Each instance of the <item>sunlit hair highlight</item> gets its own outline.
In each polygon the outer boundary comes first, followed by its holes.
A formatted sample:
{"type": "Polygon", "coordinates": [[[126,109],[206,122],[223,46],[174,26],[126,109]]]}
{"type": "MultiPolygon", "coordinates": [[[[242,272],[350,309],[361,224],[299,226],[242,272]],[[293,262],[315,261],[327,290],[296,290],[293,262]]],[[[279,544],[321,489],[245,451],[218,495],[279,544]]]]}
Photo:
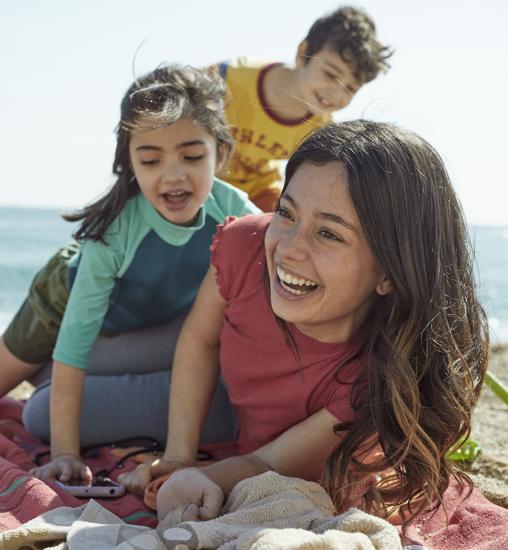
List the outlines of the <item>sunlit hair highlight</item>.
{"type": "Polygon", "coordinates": [[[227,90],[225,82],[215,70],[201,70],[189,66],[171,65],[163,65],[134,81],[122,99],[120,121],[116,130],[117,142],[112,172],[117,178],[111,189],[101,198],[77,213],[64,216],[67,221],[82,221],[74,236],[78,239],[104,240],[105,233],[110,224],[119,214],[129,199],[141,191],[132,170],[129,155],[129,144],[132,133],[140,129],[155,129],[165,127],[185,117],[201,125],[216,139],[218,149],[222,146],[228,155],[232,149],[234,141],[229,131],[224,109],[227,90]]]}
{"type": "Polygon", "coordinates": [[[318,130],[300,145],[288,161],[283,194],[297,169],[304,163],[323,165],[330,162],[343,162],[347,170],[349,193],[372,253],[394,288],[390,294],[377,297],[358,335],[363,343],[364,371],[353,385],[352,400],[358,419],[351,424],[337,424],[335,430],[343,439],[328,459],[324,482],[338,509],[345,507],[355,483],[381,473],[381,479],[363,496],[363,508],[372,511],[400,509],[403,513],[405,526],[417,515],[440,504],[451,474],[464,486],[471,486],[469,478],[446,458],[447,450],[470,433],[472,409],[477,401],[487,365],[488,331],[485,315],[477,299],[473,275],[473,259],[462,211],[442,161],[437,152],[419,136],[391,125],[360,120],[339,124],[331,124],[318,130]]]}

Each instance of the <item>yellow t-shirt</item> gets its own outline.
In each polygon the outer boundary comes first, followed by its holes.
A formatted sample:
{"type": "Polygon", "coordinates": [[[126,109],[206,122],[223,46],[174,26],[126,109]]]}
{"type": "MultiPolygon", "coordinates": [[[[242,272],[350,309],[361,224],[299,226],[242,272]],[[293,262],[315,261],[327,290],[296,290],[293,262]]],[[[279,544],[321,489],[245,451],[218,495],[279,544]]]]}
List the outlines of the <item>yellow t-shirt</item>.
{"type": "Polygon", "coordinates": [[[227,82],[231,95],[230,102],[226,109],[226,116],[236,142],[233,154],[228,164],[219,177],[248,193],[251,199],[268,189],[281,189],[281,174],[279,169],[280,161],[288,158],[301,140],[314,130],[329,121],[329,117],[310,114],[299,120],[291,121],[282,120],[270,111],[266,104],[263,91],[263,84],[266,73],[278,63],[268,64],[252,63],[243,58],[239,58],[234,61],[218,64],[220,72],[227,82]]]}

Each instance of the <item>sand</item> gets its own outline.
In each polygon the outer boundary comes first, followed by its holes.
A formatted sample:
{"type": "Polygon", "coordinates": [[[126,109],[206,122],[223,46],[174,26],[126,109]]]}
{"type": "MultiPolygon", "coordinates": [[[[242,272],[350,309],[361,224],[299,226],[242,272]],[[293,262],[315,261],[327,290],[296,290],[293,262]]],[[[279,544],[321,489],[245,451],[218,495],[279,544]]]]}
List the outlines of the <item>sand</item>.
{"type": "MultiPolygon", "coordinates": [[[[488,388],[484,387],[479,403],[474,412],[473,421],[472,437],[481,446],[481,451],[471,465],[465,467],[475,484],[482,491],[485,496],[497,504],[508,508],[508,406],[488,388]]],[[[508,344],[503,346],[493,347],[489,369],[504,385],[508,386],[508,344]]],[[[33,390],[32,386],[25,382],[16,388],[10,395],[19,399],[28,397],[33,390]]]]}
{"type": "MultiPolygon", "coordinates": [[[[488,388],[484,386],[479,404],[474,412],[472,436],[475,441],[480,444],[481,452],[472,463],[470,468],[466,468],[474,481],[487,498],[498,504],[508,508],[508,406],[488,388]]],[[[504,385],[508,387],[508,345],[494,347],[489,365],[489,369],[504,385]]]]}

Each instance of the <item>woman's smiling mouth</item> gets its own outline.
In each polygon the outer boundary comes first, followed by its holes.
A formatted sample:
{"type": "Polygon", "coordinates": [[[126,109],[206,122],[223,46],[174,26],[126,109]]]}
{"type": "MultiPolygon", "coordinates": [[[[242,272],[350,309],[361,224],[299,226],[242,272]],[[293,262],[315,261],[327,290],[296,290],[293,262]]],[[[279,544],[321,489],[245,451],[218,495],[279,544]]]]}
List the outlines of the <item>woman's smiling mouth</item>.
{"type": "Polygon", "coordinates": [[[278,280],[282,288],[291,294],[298,296],[306,295],[318,288],[319,284],[306,278],[299,278],[285,271],[280,266],[276,265],[276,272],[278,280]]]}

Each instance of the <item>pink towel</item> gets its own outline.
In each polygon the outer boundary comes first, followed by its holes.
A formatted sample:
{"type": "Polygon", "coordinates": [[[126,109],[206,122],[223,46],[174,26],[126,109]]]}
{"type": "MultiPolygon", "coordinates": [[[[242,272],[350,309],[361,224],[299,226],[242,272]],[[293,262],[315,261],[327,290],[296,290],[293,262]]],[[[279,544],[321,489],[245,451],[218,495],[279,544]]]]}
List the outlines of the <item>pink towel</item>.
{"type": "MultiPolygon", "coordinates": [[[[21,422],[22,403],[9,398],[1,398],[0,403],[0,530],[11,529],[45,512],[61,506],[79,507],[88,501],[75,498],[57,487],[54,482],[45,483],[33,477],[28,471],[34,464],[31,457],[40,452],[48,449],[47,445],[33,437],[25,430],[21,422]]],[[[143,499],[136,495],[129,494],[117,499],[97,499],[101,504],[126,522],[153,527],[156,525],[156,515],[144,505],[143,499]]],[[[97,450],[87,462],[93,471],[112,466],[118,460],[106,446],[97,450]]],[[[112,477],[138,465],[133,461],[128,461],[125,469],[114,471],[112,477]]]]}
{"type": "MultiPolygon", "coordinates": [[[[28,434],[21,422],[22,403],[4,397],[0,402],[0,530],[11,529],[45,512],[61,506],[79,507],[87,500],[77,499],[60,490],[51,482],[47,484],[32,477],[27,471],[33,466],[32,455],[47,449],[47,445],[28,434]]],[[[456,483],[452,482],[445,496],[445,505],[449,519],[449,528],[445,530],[445,514],[441,508],[433,515],[424,517],[408,531],[410,541],[420,543],[429,549],[446,550],[508,550],[508,510],[491,503],[476,490],[464,502],[456,483]]],[[[99,499],[100,504],[128,523],[155,527],[156,517],[139,496],[129,494],[117,499],[99,499]]],[[[106,446],[86,459],[93,471],[113,465],[117,459],[106,446]]],[[[113,472],[113,478],[120,473],[136,466],[136,462],[129,460],[125,469],[113,472]]]]}

